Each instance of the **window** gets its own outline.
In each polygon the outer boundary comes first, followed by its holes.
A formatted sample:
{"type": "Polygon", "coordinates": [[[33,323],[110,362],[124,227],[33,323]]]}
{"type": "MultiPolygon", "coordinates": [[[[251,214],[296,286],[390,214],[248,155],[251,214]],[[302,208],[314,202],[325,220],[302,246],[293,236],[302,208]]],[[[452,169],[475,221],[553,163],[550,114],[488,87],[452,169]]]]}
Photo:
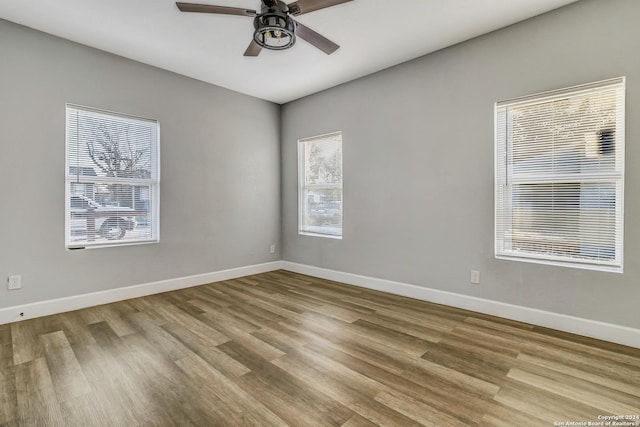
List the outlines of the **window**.
{"type": "Polygon", "coordinates": [[[339,132],[298,141],[299,155],[299,233],[304,234],[338,238],[342,237],[343,202],[342,173],[342,133],[339,132]]]}
{"type": "Polygon", "coordinates": [[[510,259],[601,270],[622,272],[623,262],[624,111],[625,82],[624,77],[503,102],[496,103],[496,226],[495,247],[496,257],[510,259]]]}
{"type": "Polygon", "coordinates": [[[159,188],[159,131],[157,121],[133,117],[71,105],[66,106],[66,164],[65,169],[66,183],[65,246],[71,249],[151,242],[158,242],[159,188]]]}

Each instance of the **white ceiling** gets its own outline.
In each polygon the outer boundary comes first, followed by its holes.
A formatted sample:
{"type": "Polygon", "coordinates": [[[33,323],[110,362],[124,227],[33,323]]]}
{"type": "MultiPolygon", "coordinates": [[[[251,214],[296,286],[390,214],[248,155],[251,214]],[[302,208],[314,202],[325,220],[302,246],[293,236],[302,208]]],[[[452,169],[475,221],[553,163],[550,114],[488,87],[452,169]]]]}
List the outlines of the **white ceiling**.
{"type": "MultiPolygon", "coordinates": [[[[253,31],[252,18],[240,16],[186,13],[179,12],[173,0],[0,0],[0,17],[7,20],[106,51],[243,93],[278,103],[284,103],[423,55],[576,1],[572,0],[357,0],[299,16],[297,20],[340,45],[340,49],[329,56],[300,39],[293,48],[285,51],[262,51],[258,57],[243,57],[244,52],[251,40],[253,31]]],[[[184,0],[190,2],[255,9],[259,9],[260,0],[184,0]]]]}

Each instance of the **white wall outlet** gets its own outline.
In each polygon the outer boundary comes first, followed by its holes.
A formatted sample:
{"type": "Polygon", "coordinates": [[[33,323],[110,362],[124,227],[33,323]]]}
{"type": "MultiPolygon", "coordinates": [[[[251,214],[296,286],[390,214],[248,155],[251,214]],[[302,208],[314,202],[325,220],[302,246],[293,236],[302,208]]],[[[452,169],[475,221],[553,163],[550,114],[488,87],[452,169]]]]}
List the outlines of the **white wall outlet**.
{"type": "Polygon", "coordinates": [[[475,270],[471,270],[470,277],[470,282],[473,284],[479,284],[480,282],[480,271],[475,270]]]}
{"type": "Polygon", "coordinates": [[[270,246],[270,250],[269,250],[271,254],[275,254],[276,252],[276,246],[275,244],[271,244],[270,246]]]}
{"type": "Polygon", "coordinates": [[[13,275],[8,277],[8,279],[7,286],[8,290],[16,290],[21,288],[21,276],[19,275],[13,275]]]}

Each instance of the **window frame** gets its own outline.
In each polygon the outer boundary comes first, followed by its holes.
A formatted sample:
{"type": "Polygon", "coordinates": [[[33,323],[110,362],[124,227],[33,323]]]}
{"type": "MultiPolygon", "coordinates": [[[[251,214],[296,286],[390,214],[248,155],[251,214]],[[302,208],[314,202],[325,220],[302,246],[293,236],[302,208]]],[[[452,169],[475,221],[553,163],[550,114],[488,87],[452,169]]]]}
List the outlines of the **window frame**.
{"type": "MultiPolygon", "coordinates": [[[[494,209],[495,219],[494,249],[496,259],[500,259],[593,270],[608,272],[623,273],[624,231],[625,125],[625,107],[626,77],[610,79],[498,102],[494,103],[495,201],[494,209]],[[505,110],[503,119],[499,116],[501,108],[537,104],[592,93],[602,92],[608,90],[616,90],[616,133],[614,171],[609,173],[574,173],[567,175],[568,181],[555,178],[553,173],[527,173],[525,178],[513,179],[513,162],[510,158],[508,109],[505,110]],[[592,184],[615,184],[615,228],[613,233],[614,261],[608,262],[584,258],[521,251],[516,254],[512,248],[507,248],[513,239],[512,220],[514,207],[512,199],[514,183],[518,185],[529,184],[540,184],[555,185],[575,183],[579,185],[592,184]]],[[[577,212],[582,213],[585,208],[580,207],[577,212]]]]}
{"type": "Polygon", "coordinates": [[[306,184],[306,168],[305,161],[306,143],[320,140],[325,138],[340,137],[341,163],[341,169],[343,166],[343,157],[342,153],[343,133],[342,131],[333,132],[304,138],[298,140],[298,235],[321,237],[340,240],[343,238],[344,202],[344,176],[339,184],[306,184]],[[341,195],[341,203],[340,220],[341,224],[339,234],[336,233],[322,232],[322,226],[314,226],[315,228],[311,229],[305,223],[305,215],[306,205],[304,196],[305,191],[310,188],[324,189],[333,188],[339,188],[341,195]]]}
{"type": "Polygon", "coordinates": [[[65,218],[64,231],[65,249],[69,250],[127,246],[159,243],[160,239],[160,125],[158,120],[149,118],[74,104],[68,102],[65,106],[65,218]],[[144,122],[150,124],[150,128],[154,137],[150,147],[150,178],[127,178],[92,176],[87,180],[87,175],[82,174],[84,183],[101,184],[115,184],[148,186],[152,202],[149,214],[151,219],[150,238],[136,239],[109,240],[105,242],[87,242],[71,240],[71,197],[75,195],[71,191],[72,183],[78,183],[79,173],[71,174],[71,167],[78,167],[70,163],[69,153],[70,143],[69,114],[74,111],[92,114],[109,118],[117,118],[135,122],[144,122]]]}

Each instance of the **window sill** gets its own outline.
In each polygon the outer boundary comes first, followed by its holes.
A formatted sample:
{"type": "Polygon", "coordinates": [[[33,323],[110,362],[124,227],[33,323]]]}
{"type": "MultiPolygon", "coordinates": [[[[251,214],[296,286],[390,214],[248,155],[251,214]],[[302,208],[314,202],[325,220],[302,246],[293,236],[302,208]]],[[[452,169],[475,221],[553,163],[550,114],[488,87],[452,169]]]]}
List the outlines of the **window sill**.
{"type": "Polygon", "coordinates": [[[342,235],[336,235],[320,233],[316,232],[304,231],[299,231],[298,233],[299,235],[315,237],[321,237],[338,240],[342,240],[342,235]]]}
{"type": "Polygon", "coordinates": [[[564,261],[548,259],[544,259],[524,256],[496,255],[495,256],[496,259],[531,263],[554,266],[573,268],[596,271],[623,274],[623,267],[615,265],[599,265],[586,262],[572,261],[564,261]]]}
{"type": "Polygon", "coordinates": [[[92,244],[90,245],[74,244],[66,246],[65,249],[69,251],[89,249],[93,249],[108,248],[117,247],[134,246],[141,245],[154,244],[159,243],[159,239],[155,240],[135,241],[117,243],[92,244]]]}

